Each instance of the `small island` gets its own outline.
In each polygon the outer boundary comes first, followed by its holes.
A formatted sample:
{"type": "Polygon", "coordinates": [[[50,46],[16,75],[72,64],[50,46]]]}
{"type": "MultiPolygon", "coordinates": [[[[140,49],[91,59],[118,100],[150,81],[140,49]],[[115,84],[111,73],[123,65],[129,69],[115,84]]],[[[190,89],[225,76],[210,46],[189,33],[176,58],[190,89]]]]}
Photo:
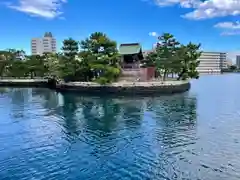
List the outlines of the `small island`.
{"type": "Polygon", "coordinates": [[[189,43],[184,45],[177,41],[174,36],[168,33],[164,33],[158,38],[156,46],[152,51],[144,52],[140,43],[135,43],[121,44],[117,49],[117,43],[109,38],[106,34],[100,32],[96,32],[91,34],[88,38],[79,42],[71,38],[64,40],[61,53],[51,54],[53,53],[46,53],[42,56],[38,55],[26,56],[25,60],[19,60],[18,55],[24,51],[11,50],[5,51],[0,51],[0,86],[20,86],[27,87],[31,86],[38,87],[49,87],[61,91],[71,91],[92,94],[141,94],[149,95],[154,94],[170,94],[188,91],[190,87],[189,79],[194,78],[199,78],[196,68],[200,65],[198,59],[202,53],[199,50],[200,44],[189,43]]]}

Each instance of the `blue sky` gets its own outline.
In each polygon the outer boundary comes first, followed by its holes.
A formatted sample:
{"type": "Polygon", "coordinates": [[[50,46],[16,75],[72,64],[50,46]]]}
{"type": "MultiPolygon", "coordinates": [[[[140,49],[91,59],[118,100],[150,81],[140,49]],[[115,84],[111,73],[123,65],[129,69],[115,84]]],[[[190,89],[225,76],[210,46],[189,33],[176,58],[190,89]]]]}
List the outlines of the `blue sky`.
{"type": "Polygon", "coordinates": [[[34,37],[41,37],[47,31],[51,31],[58,41],[59,48],[63,39],[71,37],[77,40],[83,39],[93,32],[98,31],[104,32],[119,43],[128,42],[140,42],[144,49],[150,49],[156,41],[156,35],[165,32],[171,32],[181,43],[186,43],[190,41],[202,44],[203,50],[216,51],[231,51],[235,52],[240,50],[240,24],[238,21],[240,17],[240,0],[159,0],[104,0],[102,1],[90,0],[1,0],[0,7],[1,26],[0,31],[0,49],[12,48],[23,49],[30,53],[30,40],[34,37]]]}

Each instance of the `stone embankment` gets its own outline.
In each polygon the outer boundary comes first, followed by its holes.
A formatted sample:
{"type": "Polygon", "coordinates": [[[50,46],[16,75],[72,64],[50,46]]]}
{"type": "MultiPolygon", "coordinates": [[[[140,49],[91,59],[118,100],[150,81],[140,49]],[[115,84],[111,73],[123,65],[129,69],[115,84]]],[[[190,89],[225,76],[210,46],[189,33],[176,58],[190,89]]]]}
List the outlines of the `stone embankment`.
{"type": "Polygon", "coordinates": [[[0,86],[13,87],[48,87],[48,80],[46,79],[14,79],[11,78],[7,79],[0,79],[0,86]]]}
{"type": "Polygon", "coordinates": [[[164,82],[160,81],[153,81],[151,82],[118,82],[107,85],[100,85],[96,83],[90,82],[77,82],[61,83],[57,84],[56,89],[60,91],[71,91],[83,93],[94,94],[127,94],[131,95],[138,94],[143,94],[147,95],[156,94],[168,94],[179,93],[187,91],[190,89],[190,85],[189,81],[168,81],[164,82]]]}
{"type": "Polygon", "coordinates": [[[163,81],[139,82],[128,82],[123,81],[105,85],[101,85],[96,83],[90,82],[70,82],[66,83],[64,82],[60,82],[56,84],[50,80],[44,79],[0,79],[0,86],[11,87],[48,87],[56,90],[62,92],[68,91],[69,92],[77,92],[81,93],[98,95],[101,94],[117,94],[132,95],[136,94],[143,95],[150,95],[157,94],[155,95],[179,93],[187,91],[190,89],[190,85],[189,81],[167,81],[163,82],[163,81]]]}

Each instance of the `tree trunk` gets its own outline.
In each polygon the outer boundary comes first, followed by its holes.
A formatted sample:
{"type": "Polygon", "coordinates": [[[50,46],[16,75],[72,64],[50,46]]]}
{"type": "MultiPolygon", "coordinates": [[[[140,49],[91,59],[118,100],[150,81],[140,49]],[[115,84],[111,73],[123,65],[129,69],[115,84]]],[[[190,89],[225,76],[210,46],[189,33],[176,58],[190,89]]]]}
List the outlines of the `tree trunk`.
{"type": "Polygon", "coordinates": [[[165,81],[167,76],[167,70],[164,70],[163,79],[163,81],[165,81]]]}
{"type": "Polygon", "coordinates": [[[177,80],[181,80],[182,77],[186,71],[184,68],[182,71],[178,76],[177,80]]]}

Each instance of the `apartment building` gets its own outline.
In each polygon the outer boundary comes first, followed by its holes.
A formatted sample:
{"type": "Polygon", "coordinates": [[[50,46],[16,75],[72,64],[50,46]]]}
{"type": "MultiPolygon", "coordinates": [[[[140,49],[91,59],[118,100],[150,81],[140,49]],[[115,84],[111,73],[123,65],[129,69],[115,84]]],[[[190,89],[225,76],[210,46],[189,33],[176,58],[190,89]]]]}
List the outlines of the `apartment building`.
{"type": "Polygon", "coordinates": [[[42,39],[38,38],[33,38],[31,41],[31,49],[32,55],[42,55],[43,52],[42,47],[42,39]]]}
{"type": "Polygon", "coordinates": [[[222,69],[227,68],[227,66],[226,53],[220,52],[203,52],[199,59],[200,63],[197,69],[199,73],[220,73],[222,69]]]}
{"type": "Polygon", "coordinates": [[[240,68],[240,55],[237,55],[236,58],[236,64],[237,68],[240,68]]]}
{"type": "Polygon", "coordinates": [[[46,32],[43,38],[33,38],[31,41],[31,49],[32,55],[42,55],[44,53],[55,53],[56,51],[56,40],[53,36],[51,32],[47,32],[47,34],[46,32]]]}

